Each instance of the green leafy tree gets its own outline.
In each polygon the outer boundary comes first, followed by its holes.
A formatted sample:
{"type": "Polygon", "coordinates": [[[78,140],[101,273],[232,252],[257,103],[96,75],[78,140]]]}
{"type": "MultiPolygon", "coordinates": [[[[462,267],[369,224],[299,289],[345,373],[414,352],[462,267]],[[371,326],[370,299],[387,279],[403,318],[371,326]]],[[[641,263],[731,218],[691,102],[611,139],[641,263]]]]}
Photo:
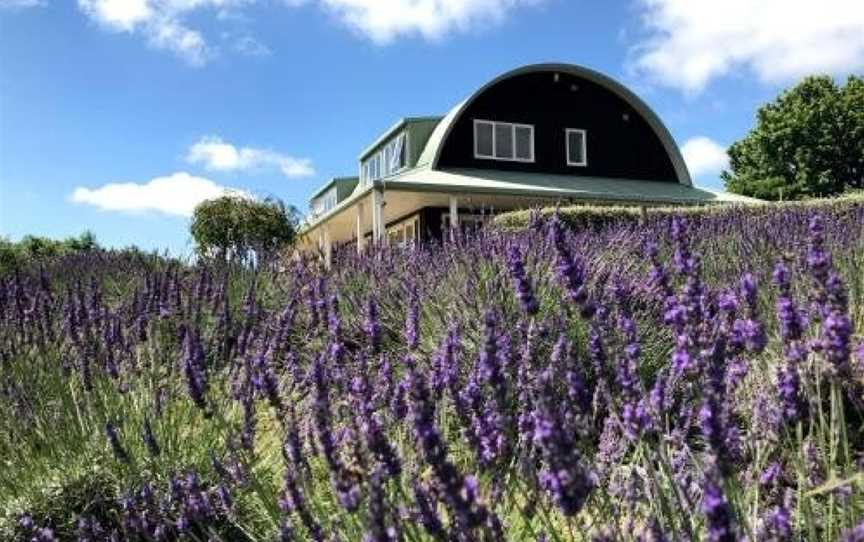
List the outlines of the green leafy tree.
{"type": "Polygon", "coordinates": [[[238,195],[227,195],[216,199],[208,200],[198,205],[194,212],[190,230],[199,254],[203,256],[246,263],[256,262],[260,265],[268,265],[281,249],[291,245],[294,241],[299,221],[299,213],[295,208],[275,199],[255,200],[238,195]]]}
{"type": "Polygon", "coordinates": [[[864,188],[864,78],[851,75],[843,86],[839,86],[828,76],[807,77],[796,86],[784,92],[774,101],[761,107],[757,114],[757,125],[745,138],[733,144],[729,150],[730,168],[721,175],[729,191],[754,197],[771,200],[831,196],[850,190],[864,188]]]}
{"type": "Polygon", "coordinates": [[[20,241],[15,242],[0,236],[0,274],[6,273],[31,261],[39,261],[68,255],[74,253],[101,250],[94,234],[88,230],[76,237],[69,237],[64,240],[59,240],[26,234],[20,241]]]}

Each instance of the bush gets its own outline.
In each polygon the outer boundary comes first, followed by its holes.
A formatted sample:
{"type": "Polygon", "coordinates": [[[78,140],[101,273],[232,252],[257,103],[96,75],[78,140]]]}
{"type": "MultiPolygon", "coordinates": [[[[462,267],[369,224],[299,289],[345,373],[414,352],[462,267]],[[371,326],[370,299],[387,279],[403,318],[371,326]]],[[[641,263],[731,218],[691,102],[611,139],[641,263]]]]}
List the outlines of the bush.
{"type": "Polygon", "coordinates": [[[822,209],[828,212],[841,212],[845,209],[853,209],[864,205],[864,192],[849,192],[843,196],[831,199],[815,199],[798,202],[773,203],[742,205],[719,205],[680,207],[662,206],[651,207],[621,206],[574,205],[563,207],[546,207],[502,213],[494,218],[492,226],[505,231],[516,231],[526,229],[536,220],[541,221],[557,213],[561,221],[571,229],[579,231],[598,231],[615,226],[626,226],[633,227],[659,221],[667,221],[674,216],[682,216],[692,221],[698,221],[704,218],[720,218],[725,217],[742,218],[774,215],[797,209],[803,212],[822,209]]]}

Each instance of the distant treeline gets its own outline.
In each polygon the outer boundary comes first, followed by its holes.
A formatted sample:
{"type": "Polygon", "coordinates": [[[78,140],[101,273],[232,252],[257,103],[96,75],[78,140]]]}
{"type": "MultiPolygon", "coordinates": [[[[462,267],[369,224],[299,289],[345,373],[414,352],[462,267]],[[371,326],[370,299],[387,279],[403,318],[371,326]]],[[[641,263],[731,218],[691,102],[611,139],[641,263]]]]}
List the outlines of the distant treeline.
{"type": "Polygon", "coordinates": [[[62,240],[53,239],[46,237],[30,235],[24,236],[20,241],[12,241],[7,238],[0,237],[0,266],[3,270],[21,265],[33,259],[50,258],[79,252],[97,250],[101,249],[94,234],[88,230],[76,237],[72,236],[62,240]]]}

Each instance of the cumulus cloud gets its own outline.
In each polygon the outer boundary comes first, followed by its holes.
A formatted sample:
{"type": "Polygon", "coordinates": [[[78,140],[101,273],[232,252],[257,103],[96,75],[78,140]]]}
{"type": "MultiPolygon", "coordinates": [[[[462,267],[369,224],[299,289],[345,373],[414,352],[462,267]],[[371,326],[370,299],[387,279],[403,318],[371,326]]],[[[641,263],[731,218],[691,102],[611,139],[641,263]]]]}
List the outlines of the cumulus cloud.
{"type": "Polygon", "coordinates": [[[686,141],[682,148],[682,154],[692,177],[697,179],[707,175],[717,175],[728,166],[729,161],[726,148],[709,138],[701,136],[692,138],[686,141]]]}
{"type": "Polygon", "coordinates": [[[70,199],[76,203],[91,205],[106,211],[141,212],[157,212],[169,215],[188,217],[192,215],[195,207],[203,201],[221,196],[228,193],[234,193],[249,197],[248,193],[219,185],[209,179],[193,176],[185,172],[178,172],[168,176],[155,178],[145,183],[125,182],[110,183],[97,188],[77,187],[73,192],[70,199]]]}
{"type": "Polygon", "coordinates": [[[315,172],[310,159],[298,158],[279,153],[271,150],[248,147],[238,147],[215,136],[209,136],[202,138],[189,149],[186,159],[191,164],[203,164],[208,170],[223,171],[245,171],[267,169],[277,169],[288,178],[313,176],[315,172]]]}
{"type": "Polygon", "coordinates": [[[860,0],[716,0],[637,0],[647,35],[635,48],[634,68],[659,82],[692,93],[700,92],[712,79],[742,68],[750,70],[765,82],[783,82],[816,72],[842,74],[864,68],[864,3],[860,0]]]}
{"type": "Polygon", "coordinates": [[[184,17],[192,11],[207,8],[223,11],[248,4],[251,0],[78,0],[78,6],[83,13],[102,27],[114,31],[142,35],[150,46],[156,49],[170,51],[191,65],[196,66],[204,65],[216,56],[216,50],[207,41],[201,32],[189,27],[184,21],[184,17]]]}
{"type": "MultiPolygon", "coordinates": [[[[438,39],[450,33],[466,31],[476,26],[498,23],[517,7],[537,4],[545,0],[281,0],[280,5],[287,10],[306,5],[316,6],[323,11],[332,15],[335,20],[377,43],[386,44],[401,36],[420,36],[426,39],[438,39]]],[[[199,66],[218,56],[218,47],[212,45],[201,31],[189,26],[187,20],[208,9],[218,21],[247,20],[242,9],[255,4],[265,4],[265,0],[77,0],[81,11],[100,26],[110,30],[142,36],[154,48],[171,52],[192,65],[199,66]]],[[[231,43],[230,49],[237,53],[252,56],[265,56],[271,52],[265,45],[250,35],[231,43]]],[[[4,3],[16,4],[35,3],[42,0],[0,0],[4,3]]]]}
{"type": "Polygon", "coordinates": [[[353,29],[379,43],[388,43],[400,36],[419,35],[427,39],[437,39],[452,32],[463,32],[477,25],[501,22],[513,9],[522,6],[538,4],[541,0],[317,0],[323,7],[336,15],[338,19],[353,29]]]}

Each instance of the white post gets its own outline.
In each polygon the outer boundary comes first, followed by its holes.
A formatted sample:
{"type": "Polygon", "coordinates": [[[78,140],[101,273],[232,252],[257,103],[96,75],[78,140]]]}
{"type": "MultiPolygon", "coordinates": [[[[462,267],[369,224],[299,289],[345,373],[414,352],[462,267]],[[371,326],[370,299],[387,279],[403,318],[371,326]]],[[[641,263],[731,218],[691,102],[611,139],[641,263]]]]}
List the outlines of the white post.
{"type": "Polygon", "coordinates": [[[325,267],[330,270],[332,261],[332,246],[329,229],[328,225],[323,226],[324,241],[324,245],[325,267]]]}
{"type": "Polygon", "coordinates": [[[373,242],[377,244],[381,242],[385,235],[383,219],[383,192],[379,189],[374,189],[372,192],[372,210],[373,232],[373,242]]]}
{"type": "Polygon", "coordinates": [[[450,235],[451,241],[454,241],[459,227],[458,206],[458,197],[450,195],[449,200],[449,206],[450,228],[450,235]]]}
{"type": "Polygon", "coordinates": [[[363,222],[365,207],[363,201],[357,204],[356,225],[357,249],[358,254],[362,254],[364,246],[364,239],[363,222]]]}

